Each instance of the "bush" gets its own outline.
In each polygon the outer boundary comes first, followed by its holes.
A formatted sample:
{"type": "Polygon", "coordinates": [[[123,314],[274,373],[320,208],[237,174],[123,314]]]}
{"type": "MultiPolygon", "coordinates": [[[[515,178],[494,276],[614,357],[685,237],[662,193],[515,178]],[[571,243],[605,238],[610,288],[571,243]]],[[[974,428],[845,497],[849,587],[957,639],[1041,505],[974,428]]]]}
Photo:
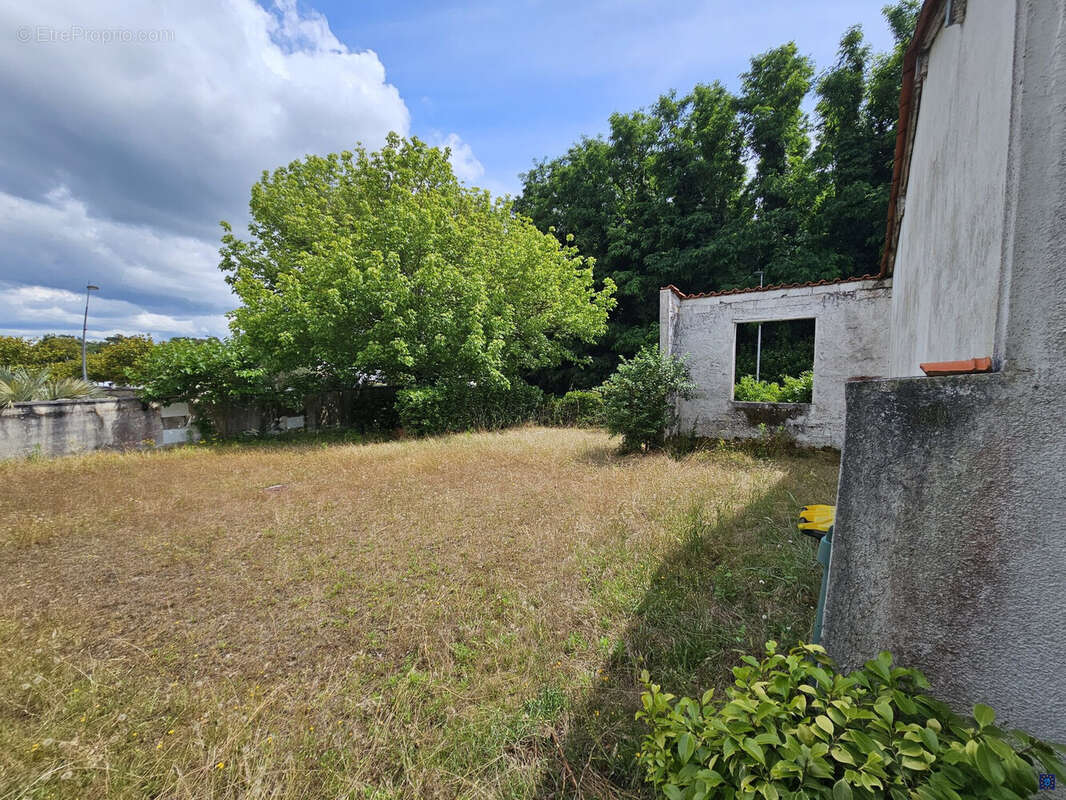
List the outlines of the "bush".
{"type": "Polygon", "coordinates": [[[158,344],[126,374],[141,387],[139,393],[144,401],[166,402],[185,401],[193,407],[198,425],[204,434],[215,433],[224,437],[236,433],[227,428],[227,412],[234,408],[255,408],[265,411],[297,411],[303,406],[302,391],[288,391],[289,387],[263,368],[241,339],[222,340],[211,338],[203,340],[174,339],[158,344]]]}
{"type": "Polygon", "coordinates": [[[606,428],[613,435],[622,435],[622,449],[629,451],[661,447],[667,431],[674,425],[676,418],[673,402],[675,398],[692,398],[695,387],[689,377],[688,369],[682,360],[673,356],[664,356],[654,347],[646,347],[631,359],[622,358],[619,367],[601,387],[606,428]]]}
{"type": "Polygon", "coordinates": [[[541,423],[566,427],[580,426],[591,427],[602,424],[604,402],[602,394],[597,390],[571,390],[561,397],[546,397],[538,417],[541,423]]]}
{"type": "Polygon", "coordinates": [[[749,375],[744,375],[734,388],[734,400],[738,402],[801,403],[811,403],[813,388],[813,371],[807,370],[798,377],[784,376],[783,385],[776,382],[760,381],[749,375]]]}
{"type": "Polygon", "coordinates": [[[537,387],[515,380],[507,387],[498,385],[482,386],[471,383],[445,384],[430,387],[401,390],[398,394],[396,408],[402,425],[416,433],[435,434],[468,430],[498,429],[530,420],[543,401],[543,393],[537,387]]]}
{"type": "Polygon", "coordinates": [[[1037,791],[1037,773],[1053,773],[1065,778],[1061,752],[1021,732],[1006,733],[993,726],[995,715],[991,707],[976,705],[973,720],[956,716],[943,703],[920,693],[929,685],[919,671],[892,667],[892,658],[886,651],[849,676],[841,675],[821,646],[801,645],[782,655],[770,641],[763,662],[745,655],[746,666],[734,668],[735,683],[723,704],[713,704],[713,690],[697,701],[664,693],[644,675],[643,711],[636,714],[652,727],[637,758],[647,777],[669,800],[698,800],[718,798],[833,798],[882,798],[927,800],[973,798],[1027,798],[1037,791]]]}

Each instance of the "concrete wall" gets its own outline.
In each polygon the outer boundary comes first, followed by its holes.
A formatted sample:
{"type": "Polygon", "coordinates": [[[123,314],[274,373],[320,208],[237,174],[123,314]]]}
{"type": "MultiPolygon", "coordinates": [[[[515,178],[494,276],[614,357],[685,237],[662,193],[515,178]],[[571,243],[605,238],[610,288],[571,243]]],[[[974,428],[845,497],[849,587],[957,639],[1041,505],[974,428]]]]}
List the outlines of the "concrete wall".
{"type": "MultiPolygon", "coordinates": [[[[1066,429],[1061,420],[1066,387],[1066,81],[1066,0],[1019,0],[1016,17],[1005,31],[1015,37],[1009,94],[1011,106],[999,275],[982,274],[981,281],[996,283],[996,342],[1000,374],[850,383],[847,392],[847,423],[823,642],[838,660],[852,667],[885,647],[893,650],[902,661],[923,668],[937,692],[964,710],[980,700],[997,707],[1006,723],[1066,743],[1066,429]]],[[[989,42],[975,42],[976,58],[1001,49],[1000,32],[987,31],[989,42]]],[[[965,330],[973,323],[963,315],[946,313],[943,328],[965,330]]],[[[912,261],[897,262],[896,285],[909,279],[904,270],[935,269],[912,261]]],[[[985,3],[970,0],[966,26],[985,3]]]]}
{"type": "Polygon", "coordinates": [[[131,449],[162,443],[163,426],[159,411],[135,399],[108,398],[89,400],[73,400],[21,403],[0,412],[0,459],[25,457],[33,455],[56,456],[102,449],[131,449]]]}
{"type": "Polygon", "coordinates": [[[665,352],[685,356],[698,387],[694,400],[678,402],[679,431],[710,437],[741,438],[757,435],[759,423],[782,425],[802,444],[841,447],[844,434],[844,383],[857,376],[883,376],[887,374],[889,339],[888,319],[891,300],[891,281],[856,281],[840,284],[744,293],[702,298],[682,299],[667,289],[660,294],[660,348],[665,352]],[[736,403],[733,399],[736,324],[746,322],[797,319],[815,318],[814,394],[810,405],[736,403]]]}
{"type": "Polygon", "coordinates": [[[892,376],[921,375],[919,363],[998,355],[995,347],[1004,224],[1016,0],[968,0],[964,22],[941,29],[930,49],[922,89],[894,275],[892,376]]]}
{"type": "Polygon", "coordinates": [[[975,375],[946,378],[916,378],[852,383],[847,386],[848,411],[823,639],[831,655],[849,670],[888,648],[903,665],[920,668],[930,679],[935,693],[965,712],[978,702],[991,704],[1009,724],[1056,741],[1066,741],[1066,445],[1060,420],[1062,395],[1035,386],[1029,380],[1001,375],[975,375]]]}

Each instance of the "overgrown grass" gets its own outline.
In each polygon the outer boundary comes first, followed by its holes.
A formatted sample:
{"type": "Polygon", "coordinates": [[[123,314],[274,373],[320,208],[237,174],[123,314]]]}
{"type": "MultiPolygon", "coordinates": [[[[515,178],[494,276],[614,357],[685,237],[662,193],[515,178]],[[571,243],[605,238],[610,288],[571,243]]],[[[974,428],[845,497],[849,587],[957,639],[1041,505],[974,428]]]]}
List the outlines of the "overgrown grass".
{"type": "Polygon", "coordinates": [[[812,545],[794,532],[798,504],[832,501],[837,465],[830,455],[760,459],[729,450],[621,458],[597,431],[526,428],[505,432],[386,443],[202,448],[0,464],[0,798],[457,797],[631,797],[645,793],[631,759],[640,733],[633,719],[642,667],[671,689],[687,691],[725,683],[739,654],[772,637],[788,643],[809,634],[818,577],[812,545]]]}

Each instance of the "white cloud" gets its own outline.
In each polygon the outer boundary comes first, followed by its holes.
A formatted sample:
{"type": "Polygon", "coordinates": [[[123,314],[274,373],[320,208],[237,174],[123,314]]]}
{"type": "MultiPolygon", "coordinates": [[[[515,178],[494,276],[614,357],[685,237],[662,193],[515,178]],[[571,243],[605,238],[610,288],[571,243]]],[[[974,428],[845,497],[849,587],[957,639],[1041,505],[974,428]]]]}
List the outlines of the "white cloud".
{"type": "MultiPolygon", "coordinates": [[[[0,319],[5,320],[0,330],[1,335],[37,336],[43,333],[71,334],[81,336],[85,299],[85,294],[42,286],[0,284],[0,319]]],[[[226,319],[222,314],[179,316],[147,312],[134,303],[108,297],[104,286],[100,293],[94,292],[90,302],[88,338],[100,339],[117,334],[129,335],[149,334],[158,339],[180,336],[224,336],[227,330],[226,319]]]]}
{"type": "Polygon", "coordinates": [[[233,307],[235,301],[217,266],[219,245],[193,237],[167,233],[155,228],[120,223],[91,217],[84,202],[73,197],[66,187],[57,187],[40,203],[0,192],[0,237],[8,246],[1,258],[13,269],[5,271],[4,278],[19,277],[31,283],[45,281],[56,287],[82,286],[88,280],[106,287],[110,294],[142,298],[142,302],[203,307],[223,311],[233,307]]]}
{"type": "Polygon", "coordinates": [[[455,174],[462,182],[473,183],[484,175],[485,170],[482,164],[475,156],[470,146],[466,143],[454,132],[440,140],[438,146],[450,148],[450,163],[455,174]]]}
{"type": "MultiPolygon", "coordinates": [[[[250,186],[262,172],[312,153],[336,152],[360,142],[376,148],[391,129],[407,135],[410,115],[397,90],[386,82],[384,66],[373,51],[352,52],[334,36],[325,17],[284,0],[269,12],[250,0],[201,0],[142,3],[106,0],[89,5],[47,0],[29,3],[0,0],[0,132],[0,278],[8,288],[0,302],[0,328],[49,331],[70,311],[70,302],[11,293],[11,287],[76,288],[93,279],[124,308],[115,310],[114,326],[192,334],[218,324],[220,311],[235,305],[217,269],[220,218],[244,225],[250,186]],[[90,31],[166,32],[152,41],[94,41],[90,31]]],[[[478,164],[466,148],[464,170],[478,164]]]]}

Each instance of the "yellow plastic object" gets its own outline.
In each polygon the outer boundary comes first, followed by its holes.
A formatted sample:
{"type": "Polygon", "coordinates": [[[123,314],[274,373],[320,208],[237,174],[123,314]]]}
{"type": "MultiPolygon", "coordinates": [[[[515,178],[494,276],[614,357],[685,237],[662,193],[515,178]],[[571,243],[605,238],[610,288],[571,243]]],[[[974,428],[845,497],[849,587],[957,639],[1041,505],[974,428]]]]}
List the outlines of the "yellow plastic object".
{"type": "Polygon", "coordinates": [[[827,533],[835,522],[835,506],[827,505],[807,505],[800,512],[800,522],[797,527],[801,530],[827,533]]]}

